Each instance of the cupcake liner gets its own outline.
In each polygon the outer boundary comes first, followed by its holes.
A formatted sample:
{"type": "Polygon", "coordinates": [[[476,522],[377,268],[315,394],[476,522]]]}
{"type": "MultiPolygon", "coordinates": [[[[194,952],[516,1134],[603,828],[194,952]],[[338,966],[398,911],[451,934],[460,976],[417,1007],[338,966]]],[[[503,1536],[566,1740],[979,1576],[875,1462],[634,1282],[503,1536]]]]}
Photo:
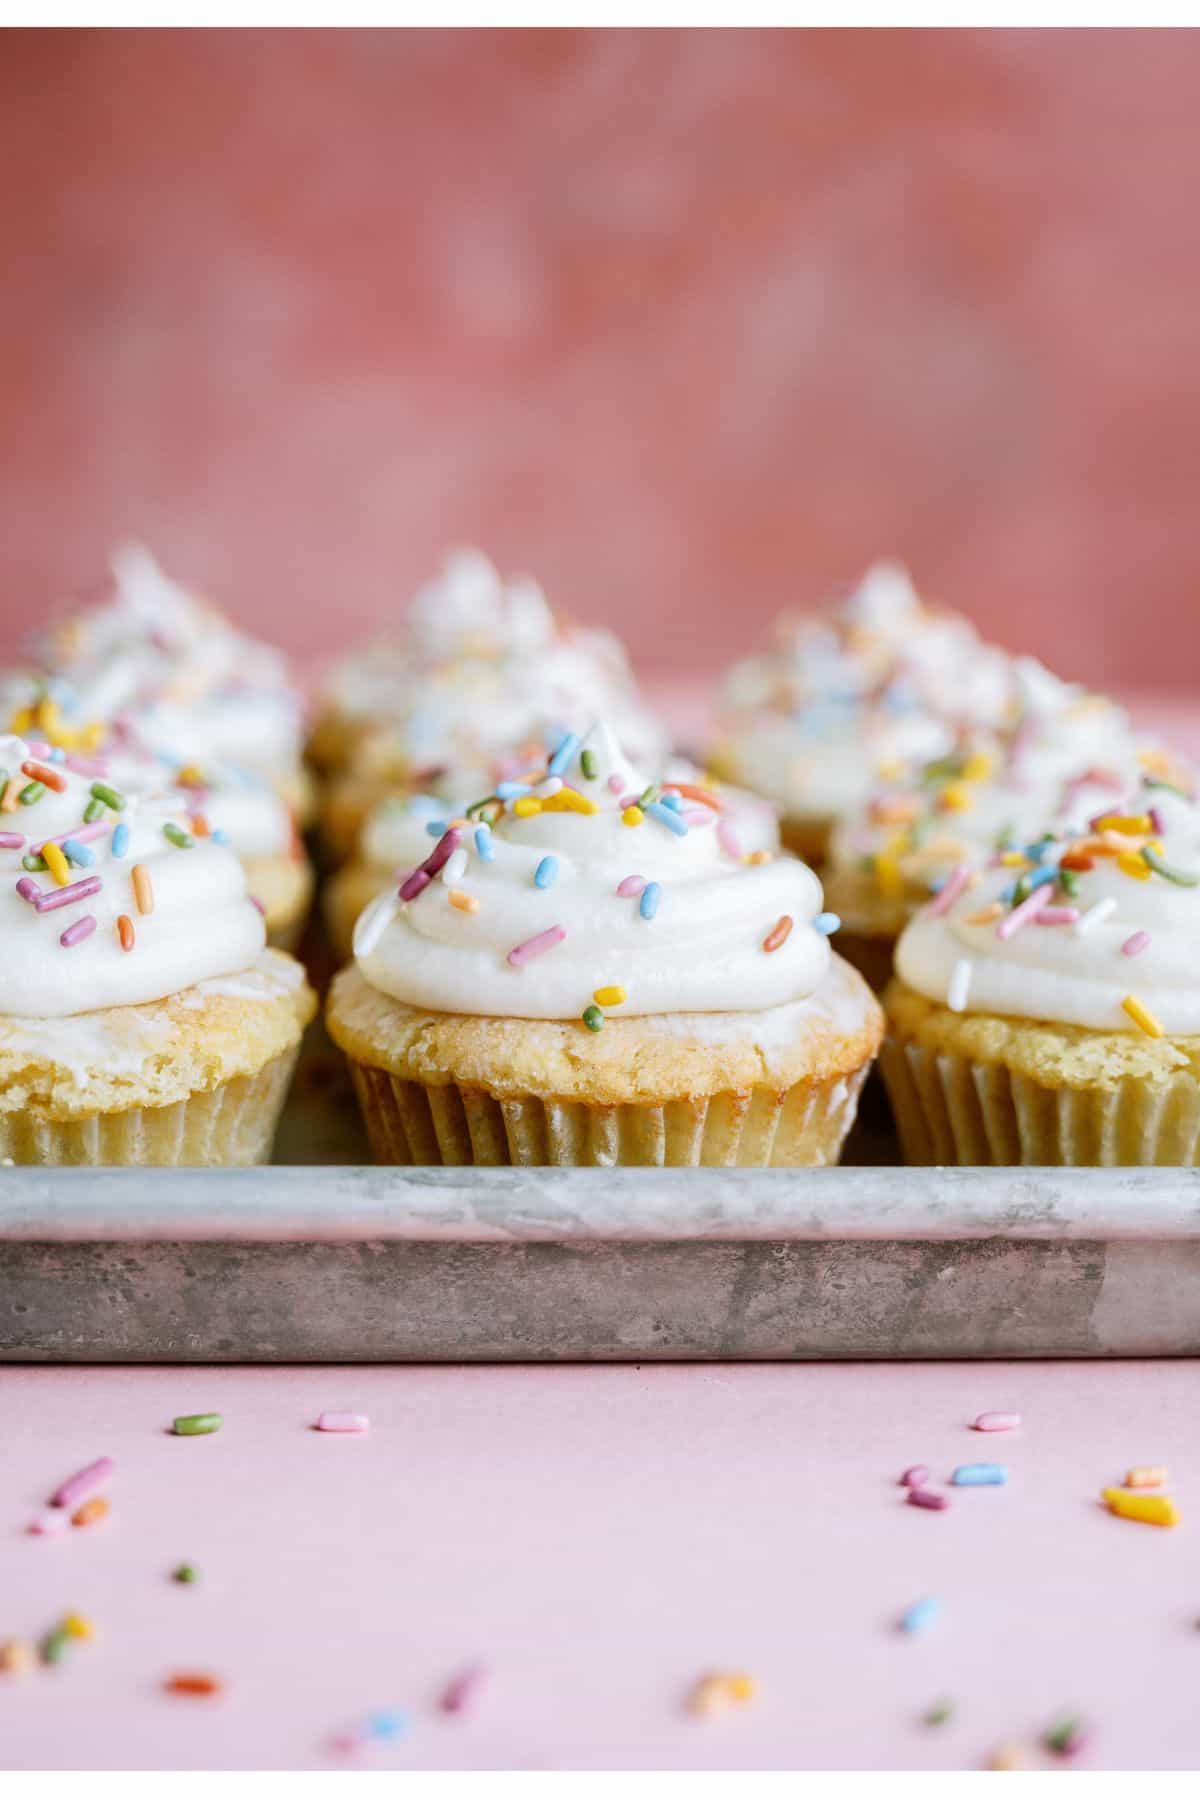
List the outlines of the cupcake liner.
{"type": "Polygon", "coordinates": [[[24,1110],[0,1114],[0,1158],[20,1166],[250,1166],[268,1161],[277,1122],[288,1089],[298,1051],[294,1047],[270,1061],[254,1074],[234,1077],[209,1091],[199,1091],[176,1103],[160,1107],[138,1107],[71,1120],[42,1120],[24,1110]]]}
{"type": "Polygon", "coordinates": [[[479,1089],[452,1084],[425,1085],[351,1059],[351,1071],[375,1160],[381,1164],[507,1166],[817,1166],[835,1163],[854,1118],[858,1095],[870,1062],[845,1077],[799,1083],[781,1092],[766,1088],[673,1100],[661,1105],[630,1103],[609,1106],[535,1096],[501,1099],[479,1089]]]}
{"type": "Polygon", "coordinates": [[[1110,1085],[1087,1087],[1048,1086],[1014,1072],[1001,1062],[981,1062],[889,1036],[881,1047],[879,1063],[897,1125],[903,1157],[909,1165],[1076,1166],[1106,1167],[1148,1165],[1187,1167],[1200,1164],[1200,1082],[1188,1072],[1153,1082],[1130,1077],[1110,1085]]]}

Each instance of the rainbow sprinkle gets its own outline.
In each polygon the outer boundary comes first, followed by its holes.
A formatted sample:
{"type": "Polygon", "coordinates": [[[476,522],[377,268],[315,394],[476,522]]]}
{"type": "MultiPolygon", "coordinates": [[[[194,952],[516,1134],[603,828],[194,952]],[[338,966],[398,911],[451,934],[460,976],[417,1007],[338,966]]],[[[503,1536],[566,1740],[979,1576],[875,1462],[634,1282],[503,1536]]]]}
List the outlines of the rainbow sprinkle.
{"type": "Polygon", "coordinates": [[[639,914],[645,920],[652,920],[658,912],[661,898],[661,885],[657,882],[651,881],[644,886],[639,901],[639,914]]]}
{"type": "Polygon", "coordinates": [[[519,968],[558,945],[566,939],[566,930],[560,925],[554,925],[512,948],[508,953],[506,959],[510,966],[519,968]]]}

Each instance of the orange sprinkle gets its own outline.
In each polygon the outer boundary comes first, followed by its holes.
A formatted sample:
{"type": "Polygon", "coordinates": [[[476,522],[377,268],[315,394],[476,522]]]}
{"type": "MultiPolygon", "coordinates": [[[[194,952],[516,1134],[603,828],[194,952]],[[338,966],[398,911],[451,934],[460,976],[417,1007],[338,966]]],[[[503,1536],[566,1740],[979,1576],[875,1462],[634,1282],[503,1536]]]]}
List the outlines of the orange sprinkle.
{"type": "Polygon", "coordinates": [[[914,797],[907,795],[880,796],[871,802],[869,813],[872,822],[882,824],[905,823],[913,821],[917,816],[919,809],[919,803],[914,797]]]}
{"type": "Polygon", "coordinates": [[[139,914],[148,915],[153,912],[154,906],[153,888],[149,872],[143,864],[135,864],[131,870],[131,880],[139,914]]]}
{"type": "Polygon", "coordinates": [[[966,924],[979,926],[989,924],[1002,915],[1005,908],[1000,902],[993,902],[970,916],[965,920],[966,924]]]}
{"type": "Polygon", "coordinates": [[[451,889],[448,894],[449,903],[461,911],[472,914],[478,912],[480,905],[478,897],[467,893],[459,889],[451,889]]]}
{"type": "Polygon", "coordinates": [[[7,781],[3,794],[0,798],[0,812],[10,813],[16,810],[19,800],[19,794],[24,784],[14,777],[7,781]]]}
{"type": "Polygon", "coordinates": [[[97,1494],[87,1500],[72,1514],[71,1521],[75,1527],[86,1527],[101,1520],[109,1514],[110,1508],[109,1501],[102,1495],[97,1494]]]}
{"type": "Polygon", "coordinates": [[[1093,857],[1077,849],[1072,849],[1060,858],[1059,866],[1064,869],[1081,872],[1093,870],[1095,864],[1093,857]]]}
{"type": "Polygon", "coordinates": [[[223,1690],[222,1682],[213,1675],[197,1673],[179,1673],[171,1676],[164,1682],[165,1690],[174,1695],[197,1696],[215,1696],[223,1690]]]}
{"type": "Polygon", "coordinates": [[[773,860],[773,855],[771,851],[761,849],[744,854],[743,861],[746,865],[763,865],[773,860]]]}
{"type": "Polygon", "coordinates": [[[193,813],[190,822],[193,835],[199,838],[209,837],[211,833],[209,824],[205,816],[200,813],[193,813]]]}
{"type": "Polygon", "coordinates": [[[674,782],[664,787],[664,792],[673,792],[716,811],[721,811],[723,808],[721,800],[707,788],[695,784],[682,782],[674,782]]]}
{"type": "Polygon", "coordinates": [[[780,948],[789,936],[793,928],[793,918],[788,915],[782,915],[763,942],[762,947],[766,953],[771,953],[780,948]]]}
{"type": "Polygon", "coordinates": [[[117,920],[117,930],[121,948],[127,953],[135,947],[135,936],[133,922],[127,914],[120,914],[117,920]]]}
{"type": "Polygon", "coordinates": [[[55,770],[29,759],[21,765],[21,770],[32,781],[39,781],[54,791],[61,793],[66,790],[66,782],[62,775],[55,770]]]}

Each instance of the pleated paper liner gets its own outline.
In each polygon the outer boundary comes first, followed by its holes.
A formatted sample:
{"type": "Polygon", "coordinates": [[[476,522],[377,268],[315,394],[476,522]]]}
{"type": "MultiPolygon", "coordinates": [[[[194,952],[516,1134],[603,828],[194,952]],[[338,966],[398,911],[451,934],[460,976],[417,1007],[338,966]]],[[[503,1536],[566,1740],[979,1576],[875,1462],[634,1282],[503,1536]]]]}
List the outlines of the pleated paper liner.
{"type": "Polygon", "coordinates": [[[138,1107],[71,1120],[42,1120],[26,1111],[0,1114],[0,1156],[19,1166],[87,1166],[230,1167],[263,1164],[269,1159],[277,1121],[285,1099],[298,1051],[294,1048],[274,1058],[253,1075],[236,1076],[209,1091],[195,1092],[186,1099],[160,1107],[138,1107]]]}
{"type": "Polygon", "coordinates": [[[1013,1072],[1001,1062],[983,1062],[889,1036],[882,1045],[879,1063],[895,1119],[904,1158],[909,1165],[1064,1166],[1108,1167],[1147,1165],[1190,1167],[1200,1162],[1200,1080],[1185,1072],[1157,1081],[1127,1078],[1111,1085],[1087,1087],[1050,1086],[1013,1072]]]}
{"type": "Polygon", "coordinates": [[[853,1120],[866,1065],[843,1078],[799,1083],[782,1092],[763,1088],[654,1105],[633,1103],[607,1106],[532,1096],[502,1100],[482,1090],[455,1085],[425,1085],[352,1060],[350,1067],[376,1162],[399,1165],[611,1167],[688,1166],[820,1166],[835,1163],[853,1120]]]}

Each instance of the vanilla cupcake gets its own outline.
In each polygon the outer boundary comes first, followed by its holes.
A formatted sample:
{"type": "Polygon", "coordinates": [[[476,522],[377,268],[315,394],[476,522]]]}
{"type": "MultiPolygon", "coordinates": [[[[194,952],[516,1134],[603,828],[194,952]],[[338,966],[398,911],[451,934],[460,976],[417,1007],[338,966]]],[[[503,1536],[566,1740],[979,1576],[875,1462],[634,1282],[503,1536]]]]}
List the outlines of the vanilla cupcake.
{"type": "Polygon", "coordinates": [[[1196,1165],[1200,1157],[1200,991],[1196,952],[1200,937],[1200,813],[1192,797],[1156,778],[1115,796],[1082,834],[1049,830],[1023,854],[977,874],[960,867],[901,935],[896,954],[897,977],[885,996],[889,1033],[880,1061],[907,1160],[923,1164],[1067,1165],[1196,1165]]]}
{"type": "Polygon", "coordinates": [[[110,578],[89,602],[53,626],[37,649],[42,672],[56,678],[60,722],[70,728],[81,722],[135,719],[142,740],[181,764],[212,759],[254,773],[275,784],[304,823],[312,809],[312,786],[302,764],[304,725],[303,702],[282,653],[237,631],[226,616],[170,579],[144,547],[128,544],[113,554],[110,578]]]}
{"type": "Polygon", "coordinates": [[[448,829],[402,883],[370,904],[355,929],[355,964],[336,977],[328,1003],[328,1029],[349,1057],[374,1152],[381,1161],[535,1165],[807,1165],[835,1162],[880,1036],[880,1009],[859,976],[830,952],[818,880],[790,856],[750,861],[721,829],[721,813],[703,791],[664,793],[633,770],[607,728],[595,727],[583,741],[568,737],[536,780],[472,805],[467,825],[448,829]]]}
{"type": "Polygon", "coordinates": [[[903,569],[880,562],[836,610],[820,616],[781,617],[771,650],[737,664],[727,678],[721,695],[718,740],[708,759],[721,774],[769,798],[781,812],[785,845],[817,864],[824,860],[833,826],[861,806],[881,779],[901,778],[905,770],[951,750],[960,727],[1000,721],[1008,696],[1006,656],[984,645],[966,619],[930,609],[919,599],[903,569]]]}
{"type": "MultiPolygon", "coordinates": [[[[478,794],[478,781],[466,786],[464,776],[444,776],[432,790],[384,799],[373,809],[362,832],[359,854],[333,875],[323,888],[322,901],[329,939],[339,961],[350,958],[355,924],[366,906],[429,854],[429,838],[439,839],[450,826],[466,827],[460,814],[478,794]]],[[[676,757],[669,761],[662,783],[664,798],[673,795],[692,804],[703,803],[715,812],[718,837],[725,853],[760,862],[780,853],[778,818],[770,803],[733,787],[710,781],[688,760],[676,757]],[[702,791],[703,802],[693,796],[702,791]]],[[[510,757],[498,775],[501,784],[514,777],[510,757]]]]}
{"type": "Polygon", "coordinates": [[[1017,852],[1046,826],[1069,833],[1135,783],[1140,775],[1139,744],[1125,712],[1113,702],[1061,682],[1035,662],[1025,659],[1013,663],[1012,720],[1001,728],[968,733],[953,750],[922,766],[906,779],[880,783],[862,807],[835,828],[823,877],[828,906],[841,918],[838,948],[879,989],[890,979],[895,942],[910,917],[927,902],[959,864],[981,865],[999,851],[1017,852]]]}
{"type": "Polygon", "coordinates": [[[662,727],[643,704],[620,642],[606,631],[573,627],[552,612],[540,588],[529,579],[503,580],[485,556],[465,549],[450,556],[440,577],[417,592],[400,630],[342,661],[330,676],[309,748],[311,760],[328,775],[353,768],[352,778],[332,788],[323,807],[327,835],[340,854],[349,853],[368,810],[389,792],[427,785],[435,770],[484,770],[514,745],[530,738],[538,749],[603,712],[629,755],[657,764],[666,750],[662,727]]]}
{"type": "Polygon", "coordinates": [[[126,794],[99,776],[85,757],[10,736],[0,739],[0,870],[9,874],[0,896],[8,953],[0,970],[0,1155],[20,1164],[239,1165],[266,1160],[303,1028],[316,1006],[300,967],[287,956],[266,948],[262,915],[247,895],[243,870],[229,847],[193,835],[181,794],[126,794]]]}

